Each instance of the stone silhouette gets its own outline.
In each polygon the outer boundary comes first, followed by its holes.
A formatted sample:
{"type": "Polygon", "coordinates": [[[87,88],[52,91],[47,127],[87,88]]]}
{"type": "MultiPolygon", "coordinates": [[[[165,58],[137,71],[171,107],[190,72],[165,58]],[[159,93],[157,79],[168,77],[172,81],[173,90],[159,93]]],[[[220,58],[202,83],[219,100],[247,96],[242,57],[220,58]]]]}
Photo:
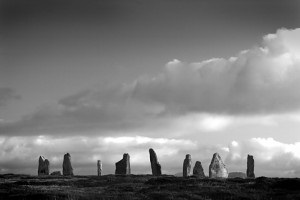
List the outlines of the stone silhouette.
{"type": "Polygon", "coordinates": [[[183,163],[183,177],[187,177],[192,175],[192,169],[191,171],[192,165],[191,155],[189,154],[187,154],[185,159],[183,163]]]}
{"type": "Polygon", "coordinates": [[[231,172],[228,174],[228,178],[244,178],[242,179],[246,178],[246,174],[243,172],[231,172]]]}
{"type": "Polygon", "coordinates": [[[255,178],[254,169],[254,159],[252,155],[248,155],[247,158],[247,169],[246,173],[248,178],[255,178]]]}
{"type": "Polygon", "coordinates": [[[60,176],[61,174],[61,172],[59,171],[55,171],[50,174],[51,175],[56,176],[60,176]]]}
{"type": "Polygon", "coordinates": [[[71,163],[71,157],[69,153],[68,153],[64,155],[63,164],[63,175],[66,176],[72,176],[73,174],[73,169],[71,163]]]}
{"type": "Polygon", "coordinates": [[[39,158],[38,173],[39,177],[41,175],[49,175],[49,166],[50,164],[48,160],[43,157],[45,156],[40,156],[39,158]]]}
{"type": "Polygon", "coordinates": [[[149,150],[150,158],[152,173],[154,176],[158,176],[161,175],[161,166],[158,161],[157,156],[155,152],[151,147],[149,150]]]}
{"type": "Polygon", "coordinates": [[[213,156],[213,157],[209,166],[209,177],[212,178],[228,178],[228,172],[225,165],[222,160],[218,153],[215,153],[213,156]]]}
{"type": "Polygon", "coordinates": [[[202,165],[200,161],[196,161],[195,165],[193,169],[193,175],[197,177],[198,178],[205,178],[204,170],[203,169],[202,165]]]}
{"type": "Polygon", "coordinates": [[[128,175],[131,173],[130,164],[130,157],[128,153],[124,153],[123,155],[123,159],[121,160],[116,163],[115,162],[116,167],[115,174],[119,174],[128,175]]]}
{"type": "Polygon", "coordinates": [[[98,160],[97,163],[97,170],[98,176],[101,176],[102,174],[102,164],[101,160],[98,160]]]}

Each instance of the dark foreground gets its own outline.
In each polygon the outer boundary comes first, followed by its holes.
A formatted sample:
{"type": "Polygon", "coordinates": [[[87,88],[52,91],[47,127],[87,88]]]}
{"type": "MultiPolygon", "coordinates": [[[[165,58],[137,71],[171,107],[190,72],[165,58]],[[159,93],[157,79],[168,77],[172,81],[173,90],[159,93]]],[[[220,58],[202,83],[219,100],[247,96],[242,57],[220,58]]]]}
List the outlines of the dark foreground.
{"type": "Polygon", "coordinates": [[[230,199],[271,199],[275,200],[290,199],[300,199],[300,179],[285,179],[260,177],[255,179],[229,179],[225,180],[207,179],[197,179],[193,177],[187,178],[168,176],[155,177],[148,175],[138,175],[120,176],[108,175],[100,177],[94,176],[76,176],[72,177],[54,176],[36,177],[38,176],[20,175],[7,174],[5,175],[0,175],[0,199],[57,199],[125,199],[204,199],[208,200],[230,199]]]}

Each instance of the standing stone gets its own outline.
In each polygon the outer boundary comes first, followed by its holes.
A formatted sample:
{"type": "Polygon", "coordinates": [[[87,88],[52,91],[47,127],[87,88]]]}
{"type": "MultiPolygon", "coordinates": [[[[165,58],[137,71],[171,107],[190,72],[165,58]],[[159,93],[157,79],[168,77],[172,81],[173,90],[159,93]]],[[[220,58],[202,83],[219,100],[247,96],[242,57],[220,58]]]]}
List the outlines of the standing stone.
{"type": "Polygon", "coordinates": [[[255,178],[254,169],[254,159],[252,155],[248,155],[247,158],[247,171],[246,173],[248,178],[255,178]]]}
{"type": "Polygon", "coordinates": [[[116,167],[115,174],[119,174],[128,175],[131,173],[130,166],[130,157],[128,153],[124,153],[123,155],[123,159],[119,161],[116,164],[115,162],[116,167]]]}
{"type": "Polygon", "coordinates": [[[158,161],[157,156],[155,152],[151,147],[149,150],[150,158],[152,173],[154,176],[158,176],[161,175],[161,166],[158,161]]]}
{"type": "Polygon", "coordinates": [[[215,153],[213,156],[213,157],[209,166],[209,177],[212,178],[228,178],[228,172],[225,165],[222,160],[218,153],[215,153]]]}
{"type": "Polygon", "coordinates": [[[192,164],[191,155],[189,154],[187,154],[185,159],[183,163],[183,177],[187,177],[192,175],[192,170],[191,172],[192,164]]]}
{"type": "Polygon", "coordinates": [[[98,176],[101,176],[102,174],[102,164],[101,160],[98,160],[97,163],[97,168],[98,176]]]}
{"type": "Polygon", "coordinates": [[[43,157],[45,156],[40,156],[39,158],[38,173],[39,176],[44,175],[49,175],[49,166],[50,164],[48,160],[43,157]]]}
{"type": "Polygon", "coordinates": [[[195,165],[193,169],[193,175],[197,177],[198,178],[205,178],[204,170],[203,169],[202,165],[200,161],[196,161],[195,165]]]}
{"type": "Polygon", "coordinates": [[[63,175],[66,176],[72,176],[73,174],[73,169],[71,163],[71,157],[69,153],[68,153],[64,155],[63,166],[63,175]]]}

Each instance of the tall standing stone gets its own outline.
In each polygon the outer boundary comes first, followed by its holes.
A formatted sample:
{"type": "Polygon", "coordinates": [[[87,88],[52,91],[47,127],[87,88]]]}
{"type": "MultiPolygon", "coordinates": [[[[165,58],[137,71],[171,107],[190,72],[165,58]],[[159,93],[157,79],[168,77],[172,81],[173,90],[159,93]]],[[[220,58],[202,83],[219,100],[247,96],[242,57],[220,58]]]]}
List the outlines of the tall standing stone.
{"type": "Polygon", "coordinates": [[[64,155],[63,164],[63,175],[66,176],[72,176],[73,174],[73,169],[71,163],[71,157],[69,153],[68,153],[64,155]]]}
{"type": "Polygon", "coordinates": [[[213,156],[213,157],[209,166],[209,177],[212,178],[228,178],[228,172],[225,165],[222,160],[218,153],[215,153],[213,156]]]}
{"type": "Polygon", "coordinates": [[[252,155],[248,155],[247,158],[247,169],[246,173],[248,178],[255,178],[254,169],[254,159],[252,155]]]}
{"type": "Polygon", "coordinates": [[[39,177],[41,175],[49,175],[49,166],[50,164],[48,160],[43,157],[45,156],[40,156],[39,158],[38,173],[39,177]]]}
{"type": "Polygon", "coordinates": [[[191,155],[189,154],[187,154],[185,159],[183,163],[183,177],[187,177],[192,175],[192,169],[191,171],[192,165],[191,155]]]}
{"type": "Polygon", "coordinates": [[[193,175],[197,177],[198,178],[205,178],[204,170],[203,169],[202,165],[200,161],[196,161],[195,165],[193,169],[193,175]]]}
{"type": "Polygon", "coordinates": [[[157,156],[155,152],[151,147],[149,150],[150,158],[152,173],[154,176],[158,176],[161,175],[161,166],[158,161],[157,156]]]}
{"type": "Polygon", "coordinates": [[[102,174],[102,164],[101,160],[98,160],[97,163],[97,170],[98,176],[101,176],[102,174]]]}
{"type": "Polygon", "coordinates": [[[123,155],[123,159],[119,161],[116,164],[115,162],[116,167],[115,174],[120,174],[127,175],[131,173],[130,164],[130,157],[128,153],[124,153],[123,155]]]}

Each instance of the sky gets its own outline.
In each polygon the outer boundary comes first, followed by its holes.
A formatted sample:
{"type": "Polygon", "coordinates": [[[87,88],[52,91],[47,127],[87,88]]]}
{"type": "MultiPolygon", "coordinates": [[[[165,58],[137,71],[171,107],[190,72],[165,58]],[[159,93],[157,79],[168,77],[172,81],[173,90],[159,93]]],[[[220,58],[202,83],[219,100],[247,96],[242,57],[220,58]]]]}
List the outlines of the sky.
{"type": "Polygon", "coordinates": [[[213,153],[219,152],[229,172],[246,172],[247,154],[254,155],[256,176],[283,177],[300,177],[300,46],[300,2],[296,0],[184,0],[89,0],[85,1],[73,0],[0,0],[0,173],[24,173],[37,175],[38,156],[43,155],[50,161],[50,171],[61,170],[64,153],[70,153],[75,175],[97,175],[97,159],[102,161],[104,174],[114,174],[115,163],[122,158],[123,153],[129,153],[132,173],[137,174],[151,173],[148,148],[153,148],[156,152],[164,174],[175,174],[182,171],[182,165],[186,154],[191,154],[193,163],[201,160],[206,176],[213,153]]]}

